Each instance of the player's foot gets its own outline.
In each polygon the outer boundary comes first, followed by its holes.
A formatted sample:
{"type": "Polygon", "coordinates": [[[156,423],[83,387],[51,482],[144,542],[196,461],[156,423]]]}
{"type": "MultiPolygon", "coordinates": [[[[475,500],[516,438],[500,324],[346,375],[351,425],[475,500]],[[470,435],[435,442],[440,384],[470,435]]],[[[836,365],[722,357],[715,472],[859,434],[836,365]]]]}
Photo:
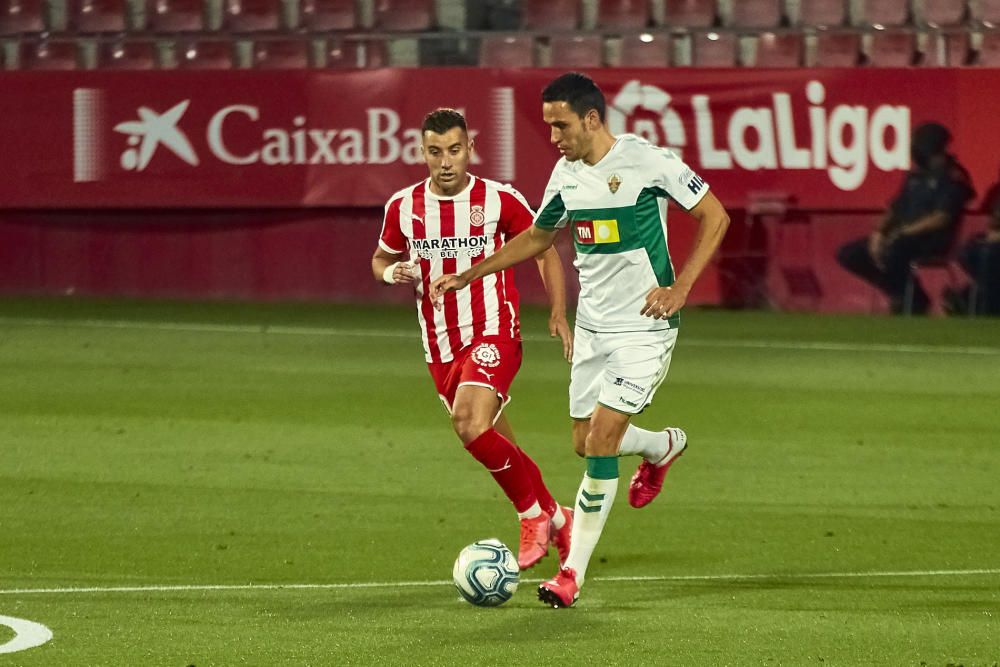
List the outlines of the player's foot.
{"type": "Polygon", "coordinates": [[[643,460],[631,480],[628,495],[629,502],[632,507],[639,508],[646,506],[655,499],[662,489],[664,479],[672,463],[685,451],[687,444],[687,435],[681,428],[671,428],[664,429],[668,436],[668,447],[667,452],[661,460],[655,463],[643,460]]]}
{"type": "Polygon", "coordinates": [[[576,573],[572,568],[561,567],[556,576],[552,579],[539,584],[538,594],[539,600],[555,608],[565,608],[570,607],[577,601],[579,594],[579,588],[576,581],[576,573]]]}
{"type": "Polygon", "coordinates": [[[551,528],[550,521],[552,517],[543,511],[537,517],[522,519],[521,524],[518,558],[518,565],[522,571],[531,568],[547,554],[551,528]]]}
{"type": "Polygon", "coordinates": [[[564,526],[560,529],[555,529],[554,524],[552,528],[551,544],[555,546],[558,550],[560,566],[564,564],[569,555],[571,543],[571,538],[573,518],[573,510],[567,507],[559,506],[557,511],[561,512],[564,518],[564,526]]]}

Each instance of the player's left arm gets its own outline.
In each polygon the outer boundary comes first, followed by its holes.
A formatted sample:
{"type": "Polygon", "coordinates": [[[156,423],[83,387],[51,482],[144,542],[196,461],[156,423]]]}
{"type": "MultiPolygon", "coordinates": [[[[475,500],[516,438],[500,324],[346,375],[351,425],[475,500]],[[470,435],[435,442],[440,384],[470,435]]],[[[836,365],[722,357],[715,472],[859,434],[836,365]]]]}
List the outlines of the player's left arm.
{"type": "Polygon", "coordinates": [[[561,259],[554,246],[550,247],[536,257],[537,266],[550,303],[550,315],[548,323],[550,336],[554,338],[558,336],[562,342],[564,355],[567,361],[572,361],[573,335],[566,318],[566,299],[565,276],[561,259]]]}
{"type": "Polygon", "coordinates": [[[691,254],[672,286],[656,287],[647,293],[646,303],[640,314],[659,319],[667,319],[682,308],[692,287],[705,268],[720,245],[729,224],[730,219],[724,207],[711,191],[707,191],[700,200],[689,212],[698,222],[699,228],[691,254]]]}

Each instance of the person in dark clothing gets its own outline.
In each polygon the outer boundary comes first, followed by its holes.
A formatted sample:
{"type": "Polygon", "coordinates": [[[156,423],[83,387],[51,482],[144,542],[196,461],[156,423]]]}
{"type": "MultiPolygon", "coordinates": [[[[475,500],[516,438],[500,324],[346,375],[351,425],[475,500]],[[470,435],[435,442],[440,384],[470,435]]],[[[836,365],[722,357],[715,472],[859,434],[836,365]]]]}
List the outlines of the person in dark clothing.
{"type": "MultiPolygon", "coordinates": [[[[906,288],[912,262],[943,256],[948,253],[958,232],[966,203],[974,194],[968,173],[946,149],[951,137],[949,130],[937,123],[928,123],[915,128],[911,140],[912,167],[878,227],[871,235],[847,243],[838,250],[837,261],[847,270],[883,291],[889,299],[892,313],[903,313],[906,288]]],[[[911,307],[913,313],[925,313],[929,304],[929,297],[915,278],[911,307]]]]}
{"type": "Polygon", "coordinates": [[[971,279],[970,285],[960,290],[945,290],[945,305],[949,313],[956,314],[974,313],[984,315],[1000,315],[1000,181],[991,188],[985,200],[985,205],[990,217],[989,225],[985,234],[978,235],[969,241],[959,250],[958,261],[971,279]]]}

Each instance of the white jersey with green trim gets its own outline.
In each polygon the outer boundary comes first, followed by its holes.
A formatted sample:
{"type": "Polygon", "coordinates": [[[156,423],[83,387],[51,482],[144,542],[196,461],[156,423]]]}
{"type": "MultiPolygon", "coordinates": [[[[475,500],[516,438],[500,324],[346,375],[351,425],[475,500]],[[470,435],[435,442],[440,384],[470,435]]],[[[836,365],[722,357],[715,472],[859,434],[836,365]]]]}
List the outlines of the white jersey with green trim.
{"type": "Polygon", "coordinates": [[[673,199],[687,211],[697,205],[708,191],[709,185],[669,149],[658,147],[632,134],[619,135],[611,150],[595,165],[588,165],[583,160],[569,161],[563,157],[555,166],[534,222],[536,226],[550,231],[568,226],[572,228],[576,255],[574,263],[579,273],[580,293],[576,318],[577,325],[596,332],[619,332],[658,330],[678,327],[679,313],[664,321],[640,315],[650,288],[673,285],[675,274],[667,246],[667,198],[673,199]]]}

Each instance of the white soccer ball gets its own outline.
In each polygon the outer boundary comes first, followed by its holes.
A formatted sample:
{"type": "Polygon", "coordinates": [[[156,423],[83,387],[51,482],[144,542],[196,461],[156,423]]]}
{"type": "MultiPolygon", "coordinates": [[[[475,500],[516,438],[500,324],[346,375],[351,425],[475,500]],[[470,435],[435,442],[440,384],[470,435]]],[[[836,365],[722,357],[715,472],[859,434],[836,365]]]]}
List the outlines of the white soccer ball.
{"type": "Polygon", "coordinates": [[[453,580],[458,591],[465,600],[474,605],[488,607],[499,606],[511,598],[517,589],[519,581],[519,568],[515,557],[508,547],[495,538],[478,541],[464,548],[456,559],[453,570],[453,580]]]}

